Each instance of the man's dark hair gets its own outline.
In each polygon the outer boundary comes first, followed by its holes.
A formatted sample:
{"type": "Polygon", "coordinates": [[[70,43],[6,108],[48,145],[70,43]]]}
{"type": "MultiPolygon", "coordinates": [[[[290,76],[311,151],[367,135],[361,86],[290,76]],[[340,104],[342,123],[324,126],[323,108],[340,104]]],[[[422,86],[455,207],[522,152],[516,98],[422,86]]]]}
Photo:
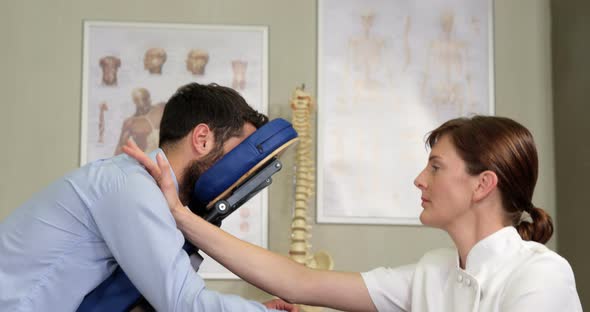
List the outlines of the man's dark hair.
{"type": "Polygon", "coordinates": [[[159,143],[160,147],[170,146],[182,139],[200,123],[207,124],[215,135],[216,144],[222,144],[229,138],[240,135],[245,122],[251,122],[257,129],[268,122],[268,117],[258,112],[248,105],[244,98],[233,89],[215,84],[202,85],[197,83],[190,83],[179,88],[166,104],[161,121],[159,143]]]}

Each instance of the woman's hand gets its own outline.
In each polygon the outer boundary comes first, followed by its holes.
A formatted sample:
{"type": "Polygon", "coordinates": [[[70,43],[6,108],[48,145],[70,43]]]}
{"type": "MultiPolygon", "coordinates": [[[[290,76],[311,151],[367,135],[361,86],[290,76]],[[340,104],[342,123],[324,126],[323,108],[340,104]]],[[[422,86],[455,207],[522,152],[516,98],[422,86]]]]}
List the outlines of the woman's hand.
{"type": "Polygon", "coordinates": [[[156,181],[163,193],[166,199],[170,209],[173,215],[188,211],[187,207],[184,207],[179,199],[177,191],[171,175],[169,163],[164,158],[160,152],[156,155],[157,164],[152,161],[135,143],[131,138],[122,148],[125,153],[135,159],[144,166],[156,181]]]}
{"type": "Polygon", "coordinates": [[[290,303],[288,303],[281,299],[273,299],[262,304],[267,308],[270,309],[287,311],[292,312],[299,312],[299,310],[298,306],[290,303]]]}

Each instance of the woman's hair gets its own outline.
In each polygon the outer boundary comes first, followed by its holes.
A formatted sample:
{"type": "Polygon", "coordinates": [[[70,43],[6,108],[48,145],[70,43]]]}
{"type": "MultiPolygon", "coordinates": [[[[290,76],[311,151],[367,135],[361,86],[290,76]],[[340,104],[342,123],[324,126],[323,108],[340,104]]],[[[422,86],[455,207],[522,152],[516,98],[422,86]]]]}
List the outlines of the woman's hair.
{"type": "Polygon", "coordinates": [[[542,209],[535,207],[532,203],[532,198],[538,175],[538,156],[532,135],[524,126],[508,118],[491,116],[476,116],[469,118],[458,118],[447,121],[429,134],[426,141],[431,149],[441,137],[448,136],[451,140],[459,155],[466,163],[468,174],[475,175],[487,170],[493,171],[498,176],[498,185],[501,195],[503,207],[508,217],[524,240],[531,240],[545,244],[553,234],[553,225],[551,217],[542,209]],[[532,222],[523,219],[523,212],[527,212],[530,216],[532,222]]]}

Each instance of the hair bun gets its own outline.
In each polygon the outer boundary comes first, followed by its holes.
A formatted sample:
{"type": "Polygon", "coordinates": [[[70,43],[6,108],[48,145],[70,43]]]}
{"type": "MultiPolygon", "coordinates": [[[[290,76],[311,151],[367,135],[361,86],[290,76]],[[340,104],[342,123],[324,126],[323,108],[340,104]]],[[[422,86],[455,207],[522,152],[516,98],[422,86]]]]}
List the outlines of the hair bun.
{"type": "Polygon", "coordinates": [[[534,205],[531,205],[529,209],[526,210],[529,214],[532,220],[532,223],[526,222],[520,222],[516,227],[523,240],[533,241],[538,242],[544,244],[549,240],[553,233],[554,228],[552,218],[543,209],[535,207],[534,205]]]}

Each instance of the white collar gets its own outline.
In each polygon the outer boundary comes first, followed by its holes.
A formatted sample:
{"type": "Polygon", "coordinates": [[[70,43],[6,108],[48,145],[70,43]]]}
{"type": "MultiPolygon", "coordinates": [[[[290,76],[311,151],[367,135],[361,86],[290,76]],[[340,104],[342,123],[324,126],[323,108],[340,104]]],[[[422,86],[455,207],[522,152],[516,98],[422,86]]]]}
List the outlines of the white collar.
{"type": "Polygon", "coordinates": [[[503,263],[503,259],[509,258],[513,253],[517,251],[522,240],[515,227],[511,226],[507,226],[486,237],[475,244],[469,252],[467,256],[465,271],[472,275],[476,275],[485,269],[492,270],[503,263]]]}

